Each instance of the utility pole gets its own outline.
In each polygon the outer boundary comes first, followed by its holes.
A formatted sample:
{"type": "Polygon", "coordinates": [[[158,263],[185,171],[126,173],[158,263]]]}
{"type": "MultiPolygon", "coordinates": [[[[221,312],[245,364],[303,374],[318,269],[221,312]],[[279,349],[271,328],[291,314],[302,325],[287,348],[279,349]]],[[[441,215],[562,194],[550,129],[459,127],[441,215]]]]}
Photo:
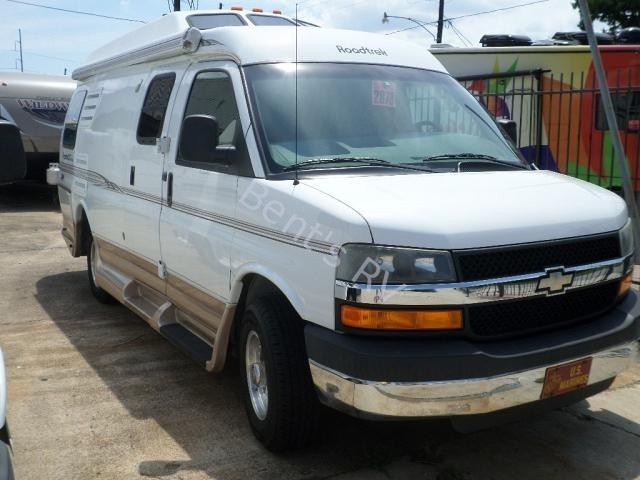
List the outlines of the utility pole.
{"type": "Polygon", "coordinates": [[[181,4],[180,0],[174,0],[174,11],[176,11],[176,12],[181,10],[181,4]]]}
{"type": "Polygon", "coordinates": [[[20,68],[21,72],[24,72],[23,55],[22,38],[21,33],[21,29],[18,29],[19,37],[18,43],[19,45],[20,64],[20,68]]]}
{"type": "Polygon", "coordinates": [[[442,39],[444,20],[444,6],[445,0],[439,0],[439,7],[438,18],[437,29],[436,42],[438,43],[442,43],[442,39]]]}

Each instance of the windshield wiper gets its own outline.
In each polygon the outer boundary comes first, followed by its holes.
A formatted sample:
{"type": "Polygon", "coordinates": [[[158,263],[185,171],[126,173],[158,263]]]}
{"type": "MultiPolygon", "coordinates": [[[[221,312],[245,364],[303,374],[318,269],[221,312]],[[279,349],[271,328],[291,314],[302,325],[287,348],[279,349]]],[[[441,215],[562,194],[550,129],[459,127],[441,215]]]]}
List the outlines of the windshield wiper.
{"type": "Polygon", "coordinates": [[[528,167],[524,165],[513,163],[508,161],[500,160],[493,156],[484,154],[465,152],[464,153],[444,154],[429,156],[420,158],[418,159],[424,163],[435,162],[442,160],[451,160],[474,161],[488,162],[515,168],[528,169],[528,167]]]}
{"type": "Polygon", "coordinates": [[[329,157],[327,158],[318,158],[302,162],[288,166],[283,169],[285,171],[291,171],[305,168],[308,166],[328,164],[347,163],[359,163],[372,166],[378,166],[417,171],[426,172],[433,172],[431,168],[412,166],[405,164],[397,164],[381,159],[370,157],[329,157]]]}

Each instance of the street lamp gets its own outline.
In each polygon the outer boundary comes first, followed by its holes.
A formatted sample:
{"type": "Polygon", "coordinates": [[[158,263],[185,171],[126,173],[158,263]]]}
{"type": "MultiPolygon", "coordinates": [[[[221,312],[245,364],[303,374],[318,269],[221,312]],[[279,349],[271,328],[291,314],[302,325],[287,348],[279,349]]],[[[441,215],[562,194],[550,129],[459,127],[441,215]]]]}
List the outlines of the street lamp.
{"type": "Polygon", "coordinates": [[[390,18],[402,19],[410,21],[416,24],[422,28],[426,31],[432,36],[435,41],[437,39],[436,38],[434,34],[421,22],[415,19],[409,17],[389,15],[385,11],[383,15],[382,22],[383,24],[388,23],[390,18]]]}

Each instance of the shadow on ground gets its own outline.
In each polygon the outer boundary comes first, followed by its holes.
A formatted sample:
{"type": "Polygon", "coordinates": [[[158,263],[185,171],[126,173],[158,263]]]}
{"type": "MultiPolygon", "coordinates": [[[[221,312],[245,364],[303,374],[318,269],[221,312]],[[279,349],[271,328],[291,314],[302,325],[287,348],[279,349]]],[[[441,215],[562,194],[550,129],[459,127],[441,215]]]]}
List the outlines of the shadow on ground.
{"type": "Polygon", "coordinates": [[[218,478],[240,478],[237,465],[242,465],[247,478],[261,473],[264,478],[321,478],[364,467],[382,466],[398,457],[407,455],[428,459],[431,439],[438,444],[457,435],[445,421],[415,422],[366,422],[326,410],[324,421],[325,436],[311,448],[281,456],[275,456],[263,449],[253,437],[246,421],[235,361],[221,374],[209,374],[193,363],[141,320],[120,305],[101,305],[93,299],[87,285],[86,272],[76,271],[45,277],[37,282],[37,299],[48,315],[135,419],[154,419],[189,455],[189,459],[183,462],[149,459],[140,463],[139,472],[142,476],[161,477],[187,470],[204,470],[218,478]]]}
{"type": "Polygon", "coordinates": [[[59,206],[57,188],[45,184],[34,182],[25,182],[7,185],[0,185],[0,213],[11,212],[20,212],[59,211],[59,206]]]}

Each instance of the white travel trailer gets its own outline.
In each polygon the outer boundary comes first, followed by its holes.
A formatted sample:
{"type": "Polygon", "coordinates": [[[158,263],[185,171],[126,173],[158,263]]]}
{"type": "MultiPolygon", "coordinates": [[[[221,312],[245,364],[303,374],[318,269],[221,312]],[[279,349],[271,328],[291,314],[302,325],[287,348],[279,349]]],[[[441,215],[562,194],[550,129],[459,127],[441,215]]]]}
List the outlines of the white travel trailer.
{"type": "Polygon", "coordinates": [[[76,82],[67,77],[61,76],[8,72],[0,72],[0,184],[21,180],[25,178],[44,179],[45,172],[50,162],[57,162],[59,154],[59,145],[63,122],[66,114],[70,98],[76,86],[76,82]]]}
{"type": "Polygon", "coordinates": [[[485,111],[424,48],[387,37],[362,32],[296,27],[290,19],[274,14],[219,11],[173,13],[99,49],[73,76],[80,82],[66,117],[59,166],[49,173],[59,188],[64,238],[73,256],[87,256],[90,287],[99,302],[120,301],[210,371],[221,371],[229,354],[238,355],[249,421],[257,437],[271,450],[299,447],[314,436],[321,402],[357,416],[377,418],[449,417],[459,422],[564,405],[606,389],[618,373],[638,361],[640,329],[638,294],[630,290],[634,237],[625,204],[619,197],[597,186],[527,165],[485,111]]]}

